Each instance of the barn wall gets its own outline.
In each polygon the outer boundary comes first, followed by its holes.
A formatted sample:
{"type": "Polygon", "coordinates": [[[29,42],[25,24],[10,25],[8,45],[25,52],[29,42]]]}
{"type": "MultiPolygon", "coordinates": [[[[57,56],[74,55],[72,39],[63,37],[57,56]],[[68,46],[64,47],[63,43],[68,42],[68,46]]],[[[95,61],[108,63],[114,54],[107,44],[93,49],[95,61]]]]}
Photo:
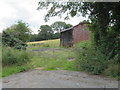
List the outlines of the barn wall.
{"type": "Polygon", "coordinates": [[[72,33],[72,29],[67,31],[61,32],[60,39],[60,46],[64,46],[68,47],[73,45],[73,40],[72,33]]]}
{"type": "Polygon", "coordinates": [[[90,35],[89,31],[85,31],[84,29],[87,29],[86,24],[79,24],[81,25],[76,25],[78,26],[74,27],[73,34],[73,42],[76,43],[77,43],[84,40],[89,40],[90,39],[90,35]]]}
{"type": "Polygon", "coordinates": [[[61,32],[60,35],[60,46],[63,46],[63,34],[65,34],[61,32]]]}

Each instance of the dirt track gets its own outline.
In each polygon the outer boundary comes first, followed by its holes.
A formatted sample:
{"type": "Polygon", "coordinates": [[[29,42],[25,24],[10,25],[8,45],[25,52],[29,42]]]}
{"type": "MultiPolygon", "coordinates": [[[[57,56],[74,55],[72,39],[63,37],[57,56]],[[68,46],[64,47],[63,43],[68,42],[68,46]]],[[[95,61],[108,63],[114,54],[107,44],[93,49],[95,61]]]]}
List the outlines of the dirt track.
{"type": "Polygon", "coordinates": [[[117,88],[118,86],[118,81],[106,78],[101,77],[94,75],[89,75],[83,72],[69,71],[62,70],[52,71],[46,71],[34,70],[30,70],[32,71],[22,72],[17,74],[11,75],[7,77],[3,78],[2,84],[3,82],[3,88],[117,88]]]}

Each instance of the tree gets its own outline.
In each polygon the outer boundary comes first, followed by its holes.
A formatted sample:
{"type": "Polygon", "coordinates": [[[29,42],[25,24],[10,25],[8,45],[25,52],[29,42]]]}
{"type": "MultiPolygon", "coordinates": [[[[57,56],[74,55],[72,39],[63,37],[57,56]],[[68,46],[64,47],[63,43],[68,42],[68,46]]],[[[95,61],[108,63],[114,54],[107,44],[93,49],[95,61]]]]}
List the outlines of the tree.
{"type": "Polygon", "coordinates": [[[60,33],[55,32],[49,25],[41,25],[40,28],[40,30],[38,30],[38,34],[35,34],[31,35],[30,41],[38,41],[52,39],[58,39],[60,37],[60,33]]]}
{"type": "Polygon", "coordinates": [[[8,32],[8,33],[16,38],[17,38],[23,42],[25,42],[29,40],[31,35],[31,30],[29,29],[27,24],[22,21],[18,21],[17,24],[15,24],[12,26],[4,30],[4,31],[8,32]]]}
{"type": "MultiPolygon", "coordinates": [[[[46,13],[45,19],[46,21],[49,20],[49,17],[58,16],[59,16],[63,15],[66,11],[68,15],[64,18],[72,16],[73,17],[82,13],[82,16],[84,16],[88,15],[89,17],[89,21],[91,21],[91,23],[89,27],[91,31],[93,34],[94,47],[98,50],[105,55],[106,55],[106,59],[108,60],[116,56],[120,51],[118,49],[120,46],[120,44],[118,44],[120,40],[120,27],[119,29],[120,23],[120,2],[87,2],[39,2],[39,5],[38,10],[41,9],[46,8],[47,10],[50,5],[52,7],[49,9],[47,15],[46,13]]],[[[120,58],[118,59],[119,61],[120,59],[120,58]]]]}
{"type": "Polygon", "coordinates": [[[65,29],[72,27],[74,25],[68,24],[66,24],[65,29]]]}
{"type": "Polygon", "coordinates": [[[56,21],[58,22],[54,22],[51,26],[51,27],[54,31],[55,32],[60,33],[62,29],[63,30],[64,30],[66,26],[66,23],[61,21],[56,21]]]}
{"type": "Polygon", "coordinates": [[[67,13],[67,17],[66,15],[65,19],[68,19],[70,15],[71,16],[74,17],[75,15],[79,15],[81,10],[80,5],[81,7],[81,2],[40,2],[38,3],[39,5],[38,9],[37,7],[38,11],[40,9],[46,9],[50,8],[48,11],[48,12],[45,17],[45,21],[48,21],[49,19],[49,17],[60,16],[61,17],[66,11],[67,13]]]}
{"type": "Polygon", "coordinates": [[[48,25],[41,25],[40,28],[38,36],[43,40],[51,39],[52,35],[53,35],[53,31],[51,27],[48,25]]]}
{"type": "Polygon", "coordinates": [[[2,44],[6,46],[13,47],[16,49],[26,49],[27,45],[28,44],[23,43],[22,41],[17,38],[16,38],[8,33],[9,32],[3,31],[2,36],[2,44]]]}
{"type": "Polygon", "coordinates": [[[90,22],[85,20],[81,22],[78,24],[82,23],[86,23],[90,24],[90,22]]]}
{"type": "Polygon", "coordinates": [[[32,34],[30,38],[30,42],[37,41],[41,40],[40,39],[38,36],[38,34],[32,34]]]}

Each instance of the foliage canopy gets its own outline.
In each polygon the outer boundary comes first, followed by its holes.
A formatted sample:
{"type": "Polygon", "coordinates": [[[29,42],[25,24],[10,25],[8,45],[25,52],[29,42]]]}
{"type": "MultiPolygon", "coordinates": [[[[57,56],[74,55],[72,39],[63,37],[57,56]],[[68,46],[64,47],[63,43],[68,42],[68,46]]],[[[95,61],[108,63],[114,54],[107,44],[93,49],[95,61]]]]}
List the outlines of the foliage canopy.
{"type": "Polygon", "coordinates": [[[8,33],[16,38],[17,38],[23,42],[27,42],[30,38],[31,32],[30,27],[29,29],[28,24],[22,21],[18,21],[17,24],[15,24],[10,27],[9,27],[3,31],[9,32],[8,33]]]}
{"type": "Polygon", "coordinates": [[[27,42],[29,39],[31,35],[30,36],[31,32],[30,29],[29,29],[27,24],[22,22],[23,21],[18,21],[17,24],[12,25],[14,26],[9,27],[3,31],[2,36],[2,41],[3,45],[16,48],[17,49],[26,49],[27,44],[24,43],[27,42]]]}
{"type": "Polygon", "coordinates": [[[58,22],[54,22],[51,26],[47,25],[41,25],[39,31],[38,29],[38,34],[35,34],[31,36],[30,41],[38,41],[45,40],[54,39],[58,39],[60,36],[60,31],[65,29],[68,28],[72,27],[72,25],[70,24],[65,24],[67,23],[60,21],[56,21],[58,22]]]}
{"type": "Polygon", "coordinates": [[[61,30],[65,29],[66,23],[65,22],[57,21],[59,22],[54,22],[51,26],[51,28],[55,31],[59,33],[61,32],[61,30]]]}

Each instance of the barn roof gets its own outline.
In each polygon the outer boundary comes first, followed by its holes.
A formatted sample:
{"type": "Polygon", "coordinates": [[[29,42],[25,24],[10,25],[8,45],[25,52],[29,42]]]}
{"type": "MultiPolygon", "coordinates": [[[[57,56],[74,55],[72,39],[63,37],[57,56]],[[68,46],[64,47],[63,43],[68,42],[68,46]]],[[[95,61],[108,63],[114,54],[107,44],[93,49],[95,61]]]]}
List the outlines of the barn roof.
{"type": "Polygon", "coordinates": [[[81,23],[79,24],[74,26],[63,30],[60,32],[64,32],[70,30],[71,30],[75,27],[82,24],[89,24],[87,23],[81,23]]]}
{"type": "Polygon", "coordinates": [[[73,29],[73,27],[71,27],[66,29],[65,29],[60,32],[63,32],[73,29]]]}

